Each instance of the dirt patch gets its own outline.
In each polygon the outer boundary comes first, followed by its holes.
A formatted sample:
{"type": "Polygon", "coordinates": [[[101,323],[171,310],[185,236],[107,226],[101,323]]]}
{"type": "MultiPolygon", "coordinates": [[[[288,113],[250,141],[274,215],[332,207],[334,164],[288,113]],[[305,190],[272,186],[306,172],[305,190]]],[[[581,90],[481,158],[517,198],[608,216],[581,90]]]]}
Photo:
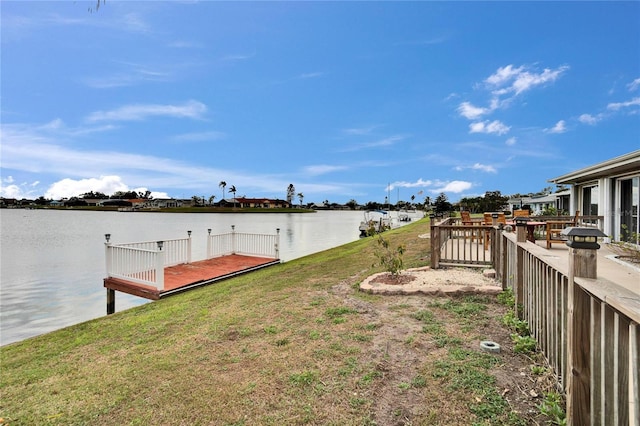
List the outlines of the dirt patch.
{"type": "MultiPolygon", "coordinates": [[[[508,309],[496,302],[493,296],[482,293],[483,297],[490,298],[480,319],[467,320],[456,318],[447,312],[433,307],[446,302],[451,297],[441,297],[416,293],[407,295],[388,293],[385,297],[369,300],[359,297],[355,283],[344,282],[333,287],[331,292],[366,317],[367,321],[376,327],[371,349],[365,356],[380,376],[374,387],[362,394],[374,400],[373,407],[375,424],[386,425],[431,424],[437,425],[452,424],[470,424],[478,420],[471,414],[462,412],[459,407],[478,402],[478,397],[459,392],[446,391],[447,382],[437,382],[437,363],[446,356],[449,349],[424,331],[424,323],[415,319],[416,313],[426,310],[434,311],[438,323],[444,327],[443,335],[457,341],[463,349],[481,352],[480,341],[489,340],[500,344],[501,352],[492,354],[498,361],[489,373],[495,377],[495,387],[513,411],[528,424],[544,424],[546,419],[540,412],[538,407],[542,401],[543,393],[554,389],[553,376],[549,373],[541,375],[534,374],[531,367],[536,362],[530,357],[514,352],[510,331],[499,322],[508,309]],[[424,387],[414,385],[419,377],[427,381],[424,387]],[[469,398],[460,402],[459,398],[469,398]]],[[[458,285],[459,279],[469,276],[475,280],[475,286],[481,280],[488,287],[496,286],[494,280],[480,278],[483,273],[476,271],[447,271],[444,282],[449,281],[451,286],[458,285]]],[[[384,282],[387,277],[383,274],[372,279],[374,285],[384,285],[397,288],[404,284],[384,282]]],[[[426,287],[443,287],[432,273],[426,287]]],[[[413,285],[425,277],[414,276],[407,285],[413,285]]],[[[435,272],[423,268],[419,275],[435,272]]]]}
{"type": "Polygon", "coordinates": [[[502,291],[500,283],[490,277],[490,273],[484,274],[480,271],[462,268],[434,269],[424,267],[405,270],[401,274],[393,275],[386,272],[375,274],[365,279],[360,285],[360,290],[374,294],[420,294],[449,295],[474,294],[496,294],[502,291]]]}

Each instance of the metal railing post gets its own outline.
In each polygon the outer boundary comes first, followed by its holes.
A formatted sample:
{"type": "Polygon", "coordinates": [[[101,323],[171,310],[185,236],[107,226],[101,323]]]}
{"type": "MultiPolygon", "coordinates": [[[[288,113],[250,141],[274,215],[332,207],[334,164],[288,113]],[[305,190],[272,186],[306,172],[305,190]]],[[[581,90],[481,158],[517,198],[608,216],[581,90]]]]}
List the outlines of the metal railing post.
{"type": "Polygon", "coordinates": [[[105,234],[105,240],[106,238],[105,247],[105,264],[107,276],[108,277],[111,270],[112,265],[111,256],[111,251],[110,249],[111,245],[110,240],[111,234],[105,234]]]}
{"type": "Polygon", "coordinates": [[[235,225],[231,225],[232,231],[232,237],[231,235],[232,242],[231,240],[232,245],[231,250],[231,254],[236,254],[236,240],[235,225]]]}
{"type": "Polygon", "coordinates": [[[156,253],[156,285],[159,290],[164,290],[164,253],[162,249],[164,242],[162,241],[157,241],[158,250],[156,253]]]}
{"type": "Polygon", "coordinates": [[[206,258],[209,259],[212,257],[211,236],[211,228],[210,228],[206,231],[208,231],[207,240],[207,251],[206,258]]]}
{"type": "Polygon", "coordinates": [[[275,257],[276,259],[280,259],[279,249],[280,245],[280,228],[277,228],[276,231],[277,231],[275,245],[275,257]]]}
{"type": "Polygon", "coordinates": [[[187,260],[186,258],[188,264],[191,263],[192,257],[192,242],[191,235],[192,231],[188,230],[190,231],[187,231],[188,235],[187,250],[187,260]]]}

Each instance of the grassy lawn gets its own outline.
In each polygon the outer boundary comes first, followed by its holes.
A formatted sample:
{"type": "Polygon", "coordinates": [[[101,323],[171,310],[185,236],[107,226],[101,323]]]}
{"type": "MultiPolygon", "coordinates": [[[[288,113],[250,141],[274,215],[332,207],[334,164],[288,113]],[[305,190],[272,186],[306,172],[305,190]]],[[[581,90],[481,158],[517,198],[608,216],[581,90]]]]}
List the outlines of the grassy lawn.
{"type": "MultiPolygon", "coordinates": [[[[369,275],[382,270],[375,263],[376,238],[369,238],[139,307],[0,348],[1,376],[0,424],[123,424],[246,425],[321,424],[325,425],[408,424],[528,424],[540,416],[526,412],[539,402],[529,398],[516,398],[515,380],[530,381],[531,357],[514,354],[508,347],[509,332],[500,321],[507,309],[493,298],[442,299],[419,296],[374,296],[359,292],[356,285],[369,275]],[[501,355],[488,354],[478,349],[478,341],[491,337],[505,346],[501,355]]],[[[393,245],[405,244],[405,268],[428,265],[428,240],[417,236],[430,230],[426,219],[383,234],[393,245]]]]}

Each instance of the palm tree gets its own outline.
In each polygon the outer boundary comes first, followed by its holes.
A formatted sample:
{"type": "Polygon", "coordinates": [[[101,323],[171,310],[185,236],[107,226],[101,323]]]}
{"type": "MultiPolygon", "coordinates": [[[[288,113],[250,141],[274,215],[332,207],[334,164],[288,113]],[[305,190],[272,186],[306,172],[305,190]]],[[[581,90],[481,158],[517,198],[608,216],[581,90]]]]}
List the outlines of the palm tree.
{"type": "Polygon", "coordinates": [[[297,194],[298,199],[299,197],[300,202],[300,206],[302,207],[304,196],[302,192],[301,192],[297,194]]]}
{"type": "Polygon", "coordinates": [[[295,193],[295,188],[293,184],[289,184],[287,188],[287,201],[291,207],[292,204],[292,201],[294,197],[295,193]]]}
{"type": "Polygon", "coordinates": [[[234,196],[233,206],[235,209],[235,200],[236,188],[233,184],[230,188],[230,194],[231,192],[234,196]]]}
{"type": "Polygon", "coordinates": [[[208,203],[209,201],[209,205],[213,205],[213,201],[214,201],[216,197],[215,195],[211,195],[209,198],[208,203]]]}
{"type": "Polygon", "coordinates": [[[223,191],[223,195],[222,200],[224,200],[225,196],[225,188],[227,184],[225,181],[222,181],[219,183],[219,187],[221,187],[223,191]]]}

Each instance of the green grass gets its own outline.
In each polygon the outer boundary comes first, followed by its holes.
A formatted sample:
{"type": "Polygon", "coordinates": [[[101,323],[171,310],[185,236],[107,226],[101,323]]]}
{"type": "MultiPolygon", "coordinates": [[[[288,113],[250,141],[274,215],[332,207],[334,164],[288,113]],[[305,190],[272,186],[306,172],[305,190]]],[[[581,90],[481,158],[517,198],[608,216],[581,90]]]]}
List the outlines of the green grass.
{"type": "MultiPolygon", "coordinates": [[[[312,424],[361,425],[375,424],[376,391],[387,379],[375,355],[376,341],[386,324],[362,306],[388,303],[384,297],[359,294],[351,286],[381,269],[371,267],[377,245],[374,238],[366,239],[262,270],[0,348],[0,388],[2,392],[0,415],[4,422],[15,425],[148,424],[312,424]],[[340,285],[351,292],[348,297],[334,289],[340,285]]],[[[493,399],[490,374],[491,358],[463,350],[470,337],[446,332],[453,321],[458,329],[468,320],[463,316],[484,317],[487,300],[463,298],[417,309],[406,303],[391,311],[423,327],[399,343],[406,349],[427,348],[434,351],[412,378],[395,384],[394,389],[403,393],[420,392],[422,400],[450,400],[448,407],[427,409],[413,420],[418,424],[429,424],[431,419],[456,420],[450,416],[466,413],[464,419],[505,418],[505,414],[491,414],[501,405],[493,399]],[[481,402],[464,398],[466,394],[481,395],[481,402]],[[435,368],[435,359],[444,363],[435,368]]],[[[428,258],[428,241],[415,236],[429,231],[429,222],[424,220],[384,233],[393,245],[405,244],[404,260],[407,267],[423,266],[428,258]]]]}

